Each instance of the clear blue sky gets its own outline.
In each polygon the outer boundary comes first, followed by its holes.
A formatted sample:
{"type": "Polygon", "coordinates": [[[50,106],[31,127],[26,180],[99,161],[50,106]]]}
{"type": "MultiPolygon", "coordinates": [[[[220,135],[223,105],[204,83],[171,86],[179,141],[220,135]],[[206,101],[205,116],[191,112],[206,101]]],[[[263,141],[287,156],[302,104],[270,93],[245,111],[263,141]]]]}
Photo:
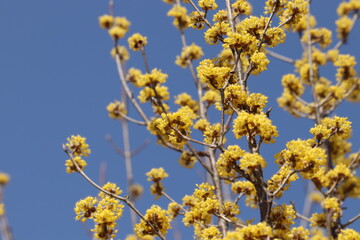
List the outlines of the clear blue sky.
{"type": "MultiPolygon", "coordinates": [[[[121,145],[121,125],[108,117],[105,107],[109,102],[119,98],[120,86],[114,63],[109,53],[113,44],[106,31],[98,27],[98,16],[108,13],[108,1],[62,0],[42,0],[24,1],[1,0],[0,7],[0,105],[1,110],[0,127],[0,170],[11,174],[11,181],[6,189],[5,201],[10,223],[17,239],[49,239],[53,240],[76,239],[89,239],[80,223],[74,221],[73,207],[77,200],[98,193],[78,174],[66,175],[64,164],[66,157],[60,146],[70,134],[80,134],[87,137],[93,153],[88,159],[87,173],[94,179],[98,179],[100,163],[107,163],[107,180],[116,182],[122,189],[126,188],[125,175],[123,159],[115,153],[105,140],[105,134],[111,134],[115,142],[121,145]]],[[[193,86],[189,72],[174,65],[175,56],[180,53],[181,45],[179,34],[172,24],[172,19],[165,15],[171,7],[160,0],[115,1],[117,14],[128,18],[132,23],[129,34],[139,32],[148,37],[147,51],[151,68],[158,67],[169,75],[168,85],[172,96],[193,86]]],[[[145,185],[145,196],[139,203],[139,207],[143,212],[151,203],[166,204],[163,200],[156,202],[150,194],[144,173],[154,167],[163,166],[171,176],[164,182],[169,194],[179,201],[184,194],[191,194],[195,183],[201,183],[202,172],[199,166],[193,171],[181,168],[177,163],[178,154],[159,147],[145,129],[130,124],[132,148],[140,146],[146,138],[152,143],[134,158],[135,180],[145,185]]],[[[261,92],[269,96],[269,106],[273,107],[272,118],[281,135],[276,144],[263,147],[263,151],[269,162],[273,162],[273,154],[283,149],[286,141],[299,137],[306,138],[310,136],[307,129],[313,124],[308,120],[294,119],[277,106],[276,99],[282,93],[280,79],[283,74],[293,72],[293,67],[272,59],[269,70],[249,82],[250,91],[261,92]]],[[[335,4],[340,1],[313,1],[318,24],[334,30],[333,23],[336,18],[335,4]]],[[[360,149],[360,123],[359,105],[345,103],[335,112],[341,116],[348,116],[354,124],[353,151],[360,149]]],[[[349,38],[349,45],[342,48],[343,52],[354,54],[360,62],[360,29],[358,24],[349,38]]],[[[290,45],[282,46],[274,50],[294,58],[300,57],[297,36],[289,36],[290,45]]],[[[119,238],[123,239],[130,230],[128,213],[119,222],[119,238]]],[[[189,43],[194,41],[200,45],[205,46],[201,31],[189,30],[187,34],[189,43]]],[[[128,66],[144,69],[139,53],[132,53],[128,66]]],[[[297,191],[292,191],[288,200],[303,199],[304,184],[296,183],[297,191]]],[[[354,213],[359,213],[359,201],[344,204],[354,213]]],[[[242,217],[248,219],[258,216],[258,212],[242,210],[242,217]]],[[[205,58],[212,58],[217,52],[218,47],[207,52],[205,58]]],[[[183,239],[190,239],[188,228],[183,235],[183,239]]],[[[260,9],[259,1],[251,1],[256,3],[255,9],[260,9]]],[[[275,169],[268,168],[269,173],[275,169]]],[[[174,239],[170,233],[169,239],[174,239]]]]}

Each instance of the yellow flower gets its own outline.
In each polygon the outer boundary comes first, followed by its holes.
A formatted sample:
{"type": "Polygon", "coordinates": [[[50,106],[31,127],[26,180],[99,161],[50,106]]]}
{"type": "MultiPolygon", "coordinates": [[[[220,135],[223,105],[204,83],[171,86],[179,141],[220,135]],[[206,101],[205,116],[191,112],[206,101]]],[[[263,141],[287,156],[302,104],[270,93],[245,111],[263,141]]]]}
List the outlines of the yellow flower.
{"type": "MultiPolygon", "coordinates": [[[[153,205],[150,209],[147,210],[145,215],[144,217],[151,225],[156,227],[158,231],[165,235],[170,227],[171,229],[170,223],[170,219],[167,215],[167,211],[162,209],[158,206],[157,205],[153,205]]],[[[135,231],[137,236],[141,238],[146,235],[150,235],[155,236],[157,235],[155,231],[142,219],[141,219],[139,224],[135,224],[135,231]]]]}
{"type": "Polygon", "coordinates": [[[194,11],[190,13],[189,26],[195,29],[202,29],[204,28],[205,20],[204,22],[203,17],[205,17],[205,13],[203,12],[200,13],[196,11],[194,11]]]}
{"type": "Polygon", "coordinates": [[[276,127],[277,126],[272,125],[272,121],[263,113],[257,114],[250,114],[242,110],[238,115],[238,117],[234,120],[233,133],[238,140],[244,136],[254,136],[258,135],[263,139],[265,143],[270,143],[275,142],[274,137],[278,137],[278,133],[276,127]]]}
{"type": "Polygon", "coordinates": [[[255,225],[249,225],[242,228],[238,228],[234,231],[229,231],[226,236],[223,240],[236,240],[253,239],[257,239],[261,240],[266,239],[273,236],[272,230],[273,229],[264,222],[261,222],[255,225]]]}
{"type": "Polygon", "coordinates": [[[137,51],[144,48],[147,44],[147,38],[138,33],[136,33],[132,35],[132,36],[128,38],[129,48],[135,51],[137,51]]]}
{"type": "Polygon", "coordinates": [[[220,154],[219,158],[216,163],[216,166],[220,176],[225,177],[235,177],[236,173],[236,167],[238,167],[239,161],[241,157],[245,154],[245,151],[241,149],[238,145],[231,145],[221,154],[220,154]]]}
{"type": "Polygon", "coordinates": [[[148,128],[152,134],[156,135],[161,137],[164,141],[169,142],[178,148],[182,149],[186,143],[186,141],[183,136],[189,137],[193,123],[193,120],[197,117],[194,113],[189,107],[185,106],[180,108],[177,112],[171,113],[162,113],[160,118],[153,120],[148,126],[148,128]]]}
{"type": "MultiPolygon", "coordinates": [[[[65,164],[66,168],[66,172],[69,173],[78,172],[77,168],[76,167],[71,159],[67,159],[65,164]]],[[[86,161],[84,160],[79,156],[75,156],[73,159],[76,163],[80,169],[80,170],[84,170],[84,169],[87,165],[86,161]]]]}
{"type": "Polygon", "coordinates": [[[220,232],[217,227],[213,226],[210,227],[206,228],[201,231],[201,234],[200,239],[205,240],[222,240],[220,232]]]}
{"type": "Polygon", "coordinates": [[[140,70],[135,68],[130,68],[128,71],[128,75],[127,73],[126,79],[137,87],[141,87],[142,86],[142,82],[141,80],[142,78],[142,74],[140,70]]]}
{"type": "Polygon", "coordinates": [[[126,32],[127,32],[131,24],[127,19],[128,18],[122,17],[117,17],[114,19],[114,23],[116,27],[117,26],[121,28],[126,32]]]}
{"type": "Polygon", "coordinates": [[[263,71],[267,70],[267,65],[268,65],[270,61],[266,58],[266,54],[262,52],[255,52],[250,58],[251,62],[254,64],[253,69],[251,73],[254,75],[257,75],[263,71]]]}
{"type": "MultiPolygon", "coordinates": [[[[203,134],[204,138],[204,142],[208,144],[212,144],[220,141],[221,131],[221,125],[220,123],[216,123],[216,124],[211,125],[207,127],[203,134]]],[[[226,142],[226,140],[227,139],[223,138],[223,142],[222,143],[226,142]]]]}
{"type": "MultiPolygon", "coordinates": [[[[317,43],[323,48],[325,48],[329,46],[329,45],[332,41],[331,36],[332,38],[332,32],[329,30],[325,28],[318,28],[314,29],[311,29],[310,31],[310,38],[311,42],[317,43]]],[[[306,31],[301,40],[303,42],[308,43],[308,39],[309,33],[308,31],[306,31]]]]}
{"type": "Polygon", "coordinates": [[[68,143],[66,143],[66,146],[70,149],[72,154],[76,156],[88,156],[91,152],[90,148],[89,150],[89,146],[86,142],[86,138],[82,137],[79,135],[73,135],[69,138],[67,138],[68,143]]]}
{"type": "Polygon", "coordinates": [[[331,198],[325,198],[321,204],[324,209],[330,212],[331,216],[334,221],[341,216],[342,210],[341,211],[341,206],[338,199],[334,197],[329,197],[331,198]]]}
{"type": "Polygon", "coordinates": [[[198,76],[200,80],[204,83],[208,84],[209,87],[214,88],[222,88],[225,82],[230,76],[231,69],[228,67],[217,67],[210,59],[206,59],[202,61],[201,61],[199,66],[197,68],[198,76]]]}
{"type": "Polygon", "coordinates": [[[238,15],[242,14],[246,15],[250,15],[252,11],[252,8],[250,4],[245,0],[237,0],[236,2],[231,5],[231,6],[236,14],[238,15]]]}
{"type": "MultiPolygon", "coordinates": [[[[286,165],[281,166],[277,173],[272,176],[271,179],[268,180],[267,185],[267,189],[271,192],[275,192],[284,182],[284,181],[289,175],[292,171],[289,165],[285,164],[286,165]]],[[[284,191],[288,190],[290,186],[290,183],[298,179],[298,178],[297,174],[292,174],[287,180],[282,188],[275,196],[276,198],[280,198],[282,196],[284,191]]]]}
{"type": "Polygon", "coordinates": [[[102,28],[107,29],[108,29],[113,25],[114,21],[114,20],[113,16],[109,15],[104,15],[99,17],[99,24],[102,28]]]}
{"type": "Polygon", "coordinates": [[[109,113],[109,117],[112,118],[117,119],[121,119],[122,117],[122,115],[126,115],[127,114],[127,110],[125,104],[119,101],[115,100],[114,102],[108,103],[110,104],[106,108],[109,113]]]}
{"type": "Polygon", "coordinates": [[[338,237],[338,240],[353,240],[360,239],[360,233],[352,229],[342,229],[338,237]]]}
{"type": "Polygon", "coordinates": [[[258,167],[264,168],[266,166],[266,162],[264,158],[260,155],[256,153],[244,153],[244,154],[240,160],[240,168],[250,174],[251,173],[258,167]]]}
{"type": "Polygon", "coordinates": [[[178,161],[181,166],[184,167],[191,169],[195,164],[197,160],[195,156],[189,152],[187,151],[183,151],[178,161]]]}
{"type": "Polygon", "coordinates": [[[74,210],[77,216],[76,215],[76,220],[80,220],[80,221],[84,222],[88,219],[93,219],[93,215],[96,210],[96,205],[98,201],[97,198],[88,196],[84,199],[77,202],[75,206],[74,210]]]}
{"type": "Polygon", "coordinates": [[[183,30],[187,28],[189,23],[189,17],[185,14],[187,14],[187,12],[186,8],[178,5],[174,5],[172,9],[166,14],[169,16],[175,17],[174,18],[173,25],[178,29],[182,31],[183,30]]]}
{"type": "Polygon", "coordinates": [[[2,172],[0,172],[0,186],[4,186],[5,185],[9,182],[10,178],[9,174],[2,172]]]}
{"type": "Polygon", "coordinates": [[[181,206],[178,204],[174,202],[170,202],[172,203],[169,203],[167,213],[168,211],[168,214],[172,219],[176,217],[179,213],[181,210],[181,206]]]}
{"type": "Polygon", "coordinates": [[[199,109],[199,105],[197,101],[193,100],[191,96],[190,95],[186,93],[183,93],[176,96],[175,103],[181,106],[181,107],[185,107],[186,106],[190,108],[194,113],[198,113],[199,109]]]}
{"type": "MultiPolygon", "coordinates": [[[[106,182],[106,184],[102,186],[102,190],[103,189],[113,194],[118,196],[118,195],[122,194],[123,191],[118,187],[117,187],[115,183],[108,182],[107,184],[106,182]]],[[[98,195],[101,198],[110,197],[109,195],[101,191],[100,191],[98,195]]]]}
{"type": "Polygon", "coordinates": [[[234,193],[238,194],[242,193],[248,195],[252,194],[251,193],[256,191],[254,184],[248,181],[238,181],[234,183],[233,183],[231,187],[231,189],[234,193]]]}
{"type": "Polygon", "coordinates": [[[225,22],[216,22],[214,25],[205,32],[205,39],[208,44],[211,45],[217,44],[220,39],[222,39],[222,36],[227,34],[227,33],[231,31],[231,29],[229,23],[225,22]]]}
{"type": "Polygon", "coordinates": [[[122,28],[118,26],[113,26],[115,27],[111,27],[108,32],[111,37],[115,40],[117,40],[121,38],[123,38],[126,33],[126,31],[122,28]]]}
{"type": "Polygon", "coordinates": [[[185,47],[182,51],[180,56],[177,56],[176,60],[176,64],[184,68],[186,68],[189,64],[191,61],[199,59],[203,56],[203,52],[200,46],[197,46],[197,45],[193,43],[189,46],[185,47]]]}
{"type": "Polygon", "coordinates": [[[199,7],[201,7],[203,11],[213,10],[217,9],[218,5],[216,4],[215,0],[199,0],[198,3],[199,7]]]}
{"type": "Polygon", "coordinates": [[[5,213],[5,207],[3,203],[0,203],[0,217],[4,215],[5,213]]]}
{"type": "Polygon", "coordinates": [[[129,54],[126,48],[127,47],[121,46],[117,46],[117,47],[112,49],[110,53],[112,57],[116,58],[116,55],[119,55],[120,61],[124,62],[128,60],[129,58],[129,54]]]}
{"type": "Polygon", "coordinates": [[[135,183],[131,185],[129,191],[129,195],[131,199],[136,199],[140,198],[143,192],[143,187],[139,184],[135,183]]]}
{"type": "Polygon", "coordinates": [[[148,177],[147,181],[158,182],[169,176],[165,171],[163,168],[153,168],[148,172],[146,173],[146,177],[147,175],[148,177]]]}
{"type": "Polygon", "coordinates": [[[138,82],[139,85],[143,87],[146,86],[153,86],[158,84],[165,83],[167,79],[168,75],[164,73],[162,73],[162,71],[155,68],[156,69],[152,69],[152,71],[141,76],[138,82]]]}

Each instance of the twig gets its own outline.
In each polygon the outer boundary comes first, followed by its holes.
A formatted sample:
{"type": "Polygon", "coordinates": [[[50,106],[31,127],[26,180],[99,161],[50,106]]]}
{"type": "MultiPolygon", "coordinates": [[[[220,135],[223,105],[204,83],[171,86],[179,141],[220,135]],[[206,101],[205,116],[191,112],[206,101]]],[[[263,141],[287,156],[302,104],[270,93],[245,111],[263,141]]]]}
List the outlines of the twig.
{"type": "Polygon", "coordinates": [[[360,219],[360,214],[357,214],[356,216],[351,219],[346,223],[342,225],[342,228],[346,228],[347,227],[353,223],[357,220],[360,219]]]}
{"type": "Polygon", "coordinates": [[[74,159],[72,153],[71,154],[63,143],[62,147],[64,151],[69,157],[73,164],[76,168],[77,172],[81,175],[93,186],[100,191],[110,196],[123,202],[139,216],[142,220],[146,222],[162,240],[166,240],[166,239],[158,229],[145,219],[144,215],[139,211],[127,197],[122,197],[114,194],[104,189],[97,184],[89,177],[83,172],[74,159]]]}
{"type": "MultiPolygon", "coordinates": [[[[143,111],[142,109],[137,102],[134,97],[134,95],[129,88],[126,82],[126,79],[123,71],[121,62],[119,54],[117,52],[115,59],[118,72],[123,88],[125,91],[127,96],[134,106],[137,111],[143,119],[147,125],[149,122],[149,121],[146,115],[143,111]]],[[[115,49],[117,49],[116,47],[115,49]]]]}
{"type": "Polygon", "coordinates": [[[188,0],[193,7],[198,13],[199,15],[203,20],[210,29],[212,27],[210,22],[202,15],[202,13],[197,7],[192,0],[188,0]]]}
{"type": "Polygon", "coordinates": [[[268,49],[266,49],[266,53],[271,56],[280,60],[291,64],[295,64],[296,61],[295,60],[285,56],[277,53],[268,49]]]}

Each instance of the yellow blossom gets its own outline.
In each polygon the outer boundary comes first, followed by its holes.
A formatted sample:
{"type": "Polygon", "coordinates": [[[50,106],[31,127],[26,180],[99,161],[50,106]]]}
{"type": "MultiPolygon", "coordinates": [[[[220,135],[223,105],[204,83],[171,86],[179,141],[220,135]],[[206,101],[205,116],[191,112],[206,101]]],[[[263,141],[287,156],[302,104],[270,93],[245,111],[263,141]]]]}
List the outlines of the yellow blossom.
{"type": "Polygon", "coordinates": [[[360,233],[352,229],[342,229],[338,237],[338,240],[353,240],[360,239],[360,233]]]}
{"type": "Polygon", "coordinates": [[[184,167],[191,169],[195,164],[197,160],[195,156],[189,152],[187,151],[183,151],[178,161],[181,166],[184,167]]]}
{"type": "Polygon", "coordinates": [[[197,68],[198,76],[200,80],[204,83],[207,83],[209,87],[216,88],[222,88],[225,82],[230,76],[231,69],[228,67],[217,67],[210,59],[206,59],[202,61],[201,61],[199,66],[197,68]]]}
{"type": "Polygon", "coordinates": [[[116,17],[114,20],[114,25],[119,27],[123,29],[125,32],[125,34],[128,30],[131,24],[127,18],[125,17],[116,17]]]}
{"type": "Polygon", "coordinates": [[[189,22],[190,20],[189,27],[196,29],[203,29],[204,27],[205,22],[203,18],[204,18],[205,14],[204,12],[198,13],[200,12],[194,11],[192,13],[191,11],[189,18],[190,16],[189,22]]]}
{"type": "Polygon", "coordinates": [[[191,61],[199,59],[203,56],[203,52],[200,46],[197,46],[197,45],[193,43],[189,46],[185,47],[182,51],[180,56],[177,56],[176,60],[176,64],[184,68],[186,68],[189,64],[191,61]]]}
{"type": "Polygon", "coordinates": [[[238,167],[239,161],[241,157],[245,154],[245,151],[241,149],[238,145],[231,145],[221,154],[220,154],[219,158],[216,163],[217,171],[218,171],[220,176],[225,177],[235,177],[236,173],[236,167],[238,167]]]}
{"type": "Polygon", "coordinates": [[[175,103],[181,106],[181,107],[185,107],[186,106],[190,108],[194,113],[197,113],[199,110],[199,105],[197,101],[193,100],[191,96],[190,95],[186,93],[183,93],[176,96],[175,103]]]}
{"type": "Polygon", "coordinates": [[[99,17],[99,24],[102,28],[107,29],[108,29],[113,25],[114,21],[114,20],[113,16],[109,15],[104,15],[99,17]]]}
{"type": "Polygon", "coordinates": [[[91,152],[90,148],[89,150],[89,146],[86,142],[86,138],[82,137],[79,135],[73,135],[69,138],[67,138],[68,143],[66,143],[66,145],[69,149],[73,155],[78,156],[88,156],[91,152]]]}
{"type": "MultiPolygon", "coordinates": [[[[65,164],[66,168],[66,172],[69,173],[78,172],[77,168],[76,167],[71,159],[67,159],[65,164]]],[[[73,159],[76,163],[80,170],[84,170],[84,169],[87,165],[86,161],[81,158],[80,156],[75,156],[73,159]]]]}
{"type": "Polygon", "coordinates": [[[251,239],[264,240],[268,238],[273,236],[272,229],[270,226],[268,226],[265,222],[261,222],[255,225],[249,225],[242,228],[238,228],[234,231],[229,231],[226,236],[223,240],[238,240],[251,239]]]}
{"type": "Polygon", "coordinates": [[[10,178],[9,174],[2,172],[0,172],[0,186],[4,186],[5,185],[9,182],[10,178]]]}
{"type": "MultiPolygon", "coordinates": [[[[118,195],[122,194],[123,191],[118,187],[116,187],[118,186],[114,183],[109,182],[107,183],[106,184],[102,186],[102,190],[103,189],[113,194],[118,196],[118,195]]],[[[101,191],[100,191],[98,196],[101,198],[109,197],[109,195],[101,191]]]]}
{"type": "Polygon", "coordinates": [[[273,192],[277,191],[282,184],[284,184],[283,186],[280,191],[279,190],[275,196],[276,198],[280,198],[283,194],[283,192],[289,189],[290,185],[290,183],[298,179],[298,178],[297,174],[292,174],[288,179],[288,177],[292,172],[292,171],[289,165],[285,164],[286,165],[281,166],[277,173],[272,176],[271,179],[268,180],[267,185],[267,189],[272,192],[273,192]],[[288,180],[284,183],[285,179],[287,179],[288,180]]]}
{"type": "Polygon", "coordinates": [[[130,68],[128,71],[126,78],[126,79],[137,87],[141,87],[143,83],[142,84],[141,78],[142,80],[142,74],[140,70],[135,68],[130,68]]]}
{"type": "Polygon", "coordinates": [[[222,36],[227,34],[231,29],[229,23],[225,22],[216,22],[214,25],[205,32],[205,39],[208,44],[211,45],[217,44],[220,39],[222,39],[222,36]]]}
{"type": "Polygon", "coordinates": [[[324,209],[330,212],[331,215],[333,220],[335,221],[336,219],[340,217],[342,212],[340,204],[338,199],[334,197],[329,197],[331,198],[325,198],[321,204],[324,209]]]}
{"type": "MultiPolygon", "coordinates": [[[[315,29],[311,29],[310,31],[310,38],[311,42],[316,43],[317,43],[323,48],[325,48],[329,46],[329,45],[332,41],[331,36],[332,38],[332,32],[329,30],[325,28],[317,28],[315,29]]],[[[301,40],[306,43],[308,43],[308,38],[309,32],[307,31],[306,31],[301,40]]]]}
{"type": "Polygon", "coordinates": [[[111,52],[111,56],[115,58],[117,54],[119,56],[120,60],[120,61],[124,62],[128,60],[129,60],[129,54],[126,48],[127,47],[121,46],[117,46],[117,47],[112,49],[111,52]]]}
{"type": "Polygon", "coordinates": [[[250,173],[252,172],[258,167],[264,168],[266,166],[266,162],[264,158],[260,155],[256,153],[244,153],[241,159],[240,160],[240,168],[248,173],[250,173]]]}
{"type": "Polygon", "coordinates": [[[256,52],[252,55],[251,55],[250,59],[253,64],[252,71],[251,73],[254,75],[257,75],[263,71],[267,70],[267,65],[268,65],[270,61],[266,58],[266,54],[262,52],[256,52]]]}
{"type": "Polygon", "coordinates": [[[106,108],[109,113],[109,117],[112,118],[117,119],[121,119],[122,117],[122,115],[126,115],[127,114],[127,110],[125,104],[119,101],[115,100],[114,102],[109,103],[109,104],[106,108]]]}
{"type": "Polygon", "coordinates": [[[213,226],[206,228],[201,231],[200,239],[203,240],[222,240],[220,232],[217,227],[213,226]]]}
{"type": "Polygon", "coordinates": [[[231,6],[236,14],[238,15],[242,14],[246,15],[250,15],[252,11],[252,8],[250,4],[245,0],[238,0],[231,5],[231,6]]]}
{"type": "Polygon", "coordinates": [[[129,37],[128,40],[129,48],[133,50],[133,51],[137,51],[143,48],[147,45],[147,37],[145,37],[138,33],[136,33],[129,37]]]}
{"type": "Polygon", "coordinates": [[[0,203],[0,217],[4,215],[5,215],[5,207],[3,203],[0,203]]]}
{"type": "Polygon", "coordinates": [[[276,163],[282,165],[285,163],[289,164],[294,170],[301,170],[300,174],[305,178],[308,179],[313,177],[315,173],[319,170],[320,166],[326,165],[326,160],[327,158],[324,150],[318,147],[314,147],[314,140],[309,140],[305,141],[299,139],[291,141],[286,144],[287,149],[283,150],[279,153],[275,155],[276,163]]]}
{"type": "Polygon", "coordinates": [[[187,14],[187,12],[186,8],[178,5],[174,5],[172,9],[166,14],[169,16],[175,17],[174,18],[173,25],[178,29],[182,31],[183,30],[187,28],[189,23],[189,17],[185,14],[187,14]]]}
{"type": "Polygon", "coordinates": [[[96,205],[98,201],[97,198],[88,196],[84,199],[77,202],[75,206],[74,210],[77,216],[76,215],[76,220],[80,220],[80,221],[84,222],[88,219],[93,219],[93,214],[95,213],[96,209],[96,205]]]}
{"type": "Polygon", "coordinates": [[[126,33],[126,31],[122,28],[118,26],[114,26],[110,28],[108,32],[109,32],[109,35],[115,40],[119,40],[117,39],[123,38],[126,33]]]}
{"type": "MultiPolygon", "coordinates": [[[[152,207],[147,210],[145,216],[144,215],[145,220],[149,222],[152,226],[156,226],[156,228],[161,234],[165,235],[170,227],[171,229],[170,223],[170,219],[167,215],[167,211],[156,205],[153,205],[152,207]]],[[[150,235],[155,236],[157,235],[155,231],[142,219],[141,218],[140,223],[139,223],[135,225],[135,231],[137,236],[141,238],[145,235],[150,235]]]]}
{"type": "Polygon", "coordinates": [[[210,127],[210,124],[207,119],[200,119],[194,124],[193,128],[198,130],[204,132],[210,127]]]}
{"type": "Polygon", "coordinates": [[[234,121],[233,132],[236,138],[239,139],[244,136],[254,136],[259,135],[263,139],[265,143],[270,143],[275,142],[274,136],[275,137],[279,136],[276,127],[272,125],[272,121],[263,113],[257,114],[250,114],[242,110],[238,115],[238,116],[234,121]]]}
{"type": "Polygon", "coordinates": [[[199,0],[198,3],[199,7],[203,8],[201,9],[205,11],[211,10],[215,10],[218,6],[215,1],[216,0],[199,0]]]}

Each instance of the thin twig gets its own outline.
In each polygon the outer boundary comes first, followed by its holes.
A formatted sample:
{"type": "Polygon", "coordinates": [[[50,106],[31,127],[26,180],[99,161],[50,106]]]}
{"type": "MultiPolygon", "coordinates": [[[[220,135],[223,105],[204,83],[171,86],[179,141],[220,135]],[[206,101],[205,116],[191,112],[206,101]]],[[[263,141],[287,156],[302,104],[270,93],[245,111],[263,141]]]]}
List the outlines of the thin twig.
{"type": "Polygon", "coordinates": [[[343,229],[347,227],[353,223],[357,220],[360,219],[360,214],[357,214],[356,216],[351,219],[346,223],[342,225],[342,227],[343,229]]]}
{"type": "Polygon", "coordinates": [[[266,53],[271,56],[280,60],[291,64],[295,64],[296,61],[293,59],[280,54],[268,49],[266,49],[266,53]]]}
{"type": "Polygon", "coordinates": [[[188,0],[193,7],[198,13],[199,15],[209,28],[213,27],[212,26],[210,22],[202,15],[202,13],[197,7],[192,0],[188,0]]]}
{"type": "Polygon", "coordinates": [[[166,239],[158,229],[145,219],[144,215],[139,211],[127,197],[122,197],[114,194],[104,189],[97,184],[89,177],[83,172],[74,159],[72,153],[71,154],[63,143],[62,149],[63,147],[64,152],[68,155],[73,164],[76,168],[76,171],[81,175],[93,186],[100,191],[110,196],[123,202],[139,216],[142,220],[146,222],[162,240],[166,240],[166,239]]]}
{"type": "MultiPolygon", "coordinates": [[[[132,103],[135,108],[147,125],[149,122],[149,121],[146,115],[140,106],[137,102],[134,97],[134,95],[129,88],[126,82],[126,80],[125,75],[123,71],[121,62],[120,57],[120,56],[117,52],[115,59],[118,72],[123,88],[125,91],[127,96],[132,103]]],[[[117,49],[116,47],[115,49],[117,49]]]]}

